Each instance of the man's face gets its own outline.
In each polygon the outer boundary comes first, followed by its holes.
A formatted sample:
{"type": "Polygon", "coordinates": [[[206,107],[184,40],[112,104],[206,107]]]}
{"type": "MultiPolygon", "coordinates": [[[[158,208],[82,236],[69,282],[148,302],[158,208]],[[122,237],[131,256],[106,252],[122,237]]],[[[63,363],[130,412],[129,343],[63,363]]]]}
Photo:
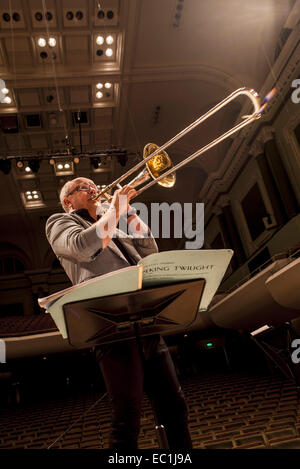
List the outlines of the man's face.
{"type": "Polygon", "coordinates": [[[92,210],[96,208],[99,203],[98,201],[92,200],[93,196],[99,192],[95,184],[91,180],[87,179],[77,179],[74,183],[70,189],[68,194],[65,198],[65,203],[68,207],[70,213],[71,210],[83,209],[92,210]]]}

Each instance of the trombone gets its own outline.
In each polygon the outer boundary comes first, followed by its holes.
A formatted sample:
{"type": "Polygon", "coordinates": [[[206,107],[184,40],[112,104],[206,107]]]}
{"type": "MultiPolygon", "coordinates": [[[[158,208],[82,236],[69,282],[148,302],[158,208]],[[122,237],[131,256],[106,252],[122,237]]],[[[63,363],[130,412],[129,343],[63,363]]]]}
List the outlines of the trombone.
{"type": "Polygon", "coordinates": [[[190,162],[216,145],[252,122],[260,118],[263,111],[276,92],[275,87],[267,94],[263,101],[263,105],[261,105],[257,92],[252,89],[244,87],[238,89],[188,126],[160,147],[153,143],[147,144],[144,148],[142,161],[121,176],[103,189],[96,195],[92,197],[94,201],[102,197],[108,198],[107,193],[115,187],[121,188],[120,183],[144,165],[147,167],[135,177],[132,181],[126,184],[136,187],[151,179],[151,181],[139,189],[133,198],[139,195],[156,183],[169,188],[174,186],[176,179],[175,171],[190,162]],[[242,121],[229,130],[176,165],[174,167],[169,156],[165,151],[165,149],[181,138],[218,111],[240,95],[246,95],[250,100],[254,108],[251,115],[242,116],[242,121]]]}

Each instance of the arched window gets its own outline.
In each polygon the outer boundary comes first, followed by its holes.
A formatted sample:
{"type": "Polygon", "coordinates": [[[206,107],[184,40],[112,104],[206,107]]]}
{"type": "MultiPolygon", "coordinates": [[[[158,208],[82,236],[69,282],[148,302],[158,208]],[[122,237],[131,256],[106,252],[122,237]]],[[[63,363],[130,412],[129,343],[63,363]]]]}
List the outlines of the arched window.
{"type": "Polygon", "coordinates": [[[25,268],[24,263],[17,257],[13,255],[4,255],[0,257],[0,275],[10,275],[19,273],[24,272],[25,268]]]}

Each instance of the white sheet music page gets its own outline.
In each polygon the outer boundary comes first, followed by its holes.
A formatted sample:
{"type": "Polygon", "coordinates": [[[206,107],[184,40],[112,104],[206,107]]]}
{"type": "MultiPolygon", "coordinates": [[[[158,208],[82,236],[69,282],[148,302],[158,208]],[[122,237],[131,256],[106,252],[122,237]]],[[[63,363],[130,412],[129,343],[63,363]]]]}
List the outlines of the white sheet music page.
{"type": "Polygon", "coordinates": [[[217,290],[223,278],[233,254],[233,251],[228,249],[221,249],[219,250],[186,250],[168,251],[152,254],[140,260],[138,264],[143,266],[143,288],[151,286],[155,286],[199,279],[205,279],[206,283],[202,297],[199,310],[206,310],[217,290]]]}

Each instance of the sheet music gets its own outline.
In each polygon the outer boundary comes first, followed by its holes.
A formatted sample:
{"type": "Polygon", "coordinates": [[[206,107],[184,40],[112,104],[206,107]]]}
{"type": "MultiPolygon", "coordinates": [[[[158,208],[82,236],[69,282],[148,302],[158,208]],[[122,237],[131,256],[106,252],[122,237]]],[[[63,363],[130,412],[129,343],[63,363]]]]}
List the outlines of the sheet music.
{"type": "Polygon", "coordinates": [[[143,266],[143,287],[155,286],[202,278],[206,280],[206,283],[199,310],[206,310],[218,288],[221,281],[225,273],[234,252],[228,249],[222,249],[220,250],[187,250],[169,251],[152,254],[140,260],[138,264],[143,266]]]}

